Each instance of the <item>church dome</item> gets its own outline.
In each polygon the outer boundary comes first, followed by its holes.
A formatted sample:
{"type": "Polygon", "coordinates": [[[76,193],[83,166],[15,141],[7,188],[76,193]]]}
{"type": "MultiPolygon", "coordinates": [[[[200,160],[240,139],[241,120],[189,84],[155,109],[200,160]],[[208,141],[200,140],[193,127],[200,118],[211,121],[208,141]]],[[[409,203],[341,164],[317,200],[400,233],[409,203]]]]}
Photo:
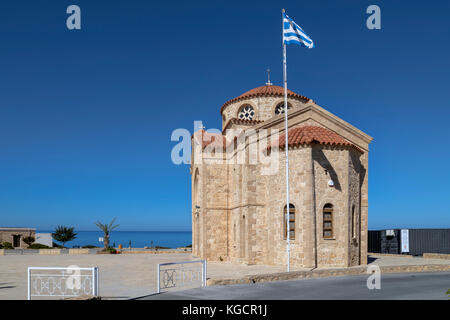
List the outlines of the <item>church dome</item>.
{"type": "MultiPolygon", "coordinates": [[[[273,85],[265,85],[263,86],[257,87],[246,92],[237,97],[227,101],[221,108],[220,111],[222,113],[225,107],[230,104],[244,99],[258,97],[265,97],[263,96],[272,97],[284,97],[284,88],[279,86],[273,85]]],[[[288,98],[294,98],[299,99],[305,102],[309,101],[310,99],[302,95],[296,93],[290,90],[287,90],[288,98]]]]}

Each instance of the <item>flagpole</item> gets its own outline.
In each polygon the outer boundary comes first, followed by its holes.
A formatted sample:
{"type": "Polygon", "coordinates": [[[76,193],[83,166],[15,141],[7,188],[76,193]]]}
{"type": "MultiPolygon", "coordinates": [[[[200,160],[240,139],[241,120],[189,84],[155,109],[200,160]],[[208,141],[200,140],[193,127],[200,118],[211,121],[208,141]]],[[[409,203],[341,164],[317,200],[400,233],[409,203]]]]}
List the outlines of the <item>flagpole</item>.
{"type": "MultiPolygon", "coordinates": [[[[287,272],[291,271],[290,270],[290,209],[289,186],[289,167],[288,148],[289,150],[288,141],[288,115],[287,92],[287,63],[286,44],[284,41],[283,37],[283,66],[284,88],[284,100],[285,122],[285,146],[286,168],[286,204],[287,208],[286,217],[286,236],[287,242],[286,246],[287,260],[287,272]]],[[[285,9],[282,9],[282,33],[284,26],[284,17],[285,9]]]]}

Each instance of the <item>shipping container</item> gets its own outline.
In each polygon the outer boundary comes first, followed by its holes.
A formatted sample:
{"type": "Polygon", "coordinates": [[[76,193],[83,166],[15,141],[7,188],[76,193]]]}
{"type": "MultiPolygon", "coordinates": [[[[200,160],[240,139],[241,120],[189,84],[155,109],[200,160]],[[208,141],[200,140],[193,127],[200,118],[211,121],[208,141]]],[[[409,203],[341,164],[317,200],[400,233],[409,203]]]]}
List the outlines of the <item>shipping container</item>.
{"type": "Polygon", "coordinates": [[[450,254],[450,229],[409,229],[409,237],[410,255],[423,255],[423,253],[439,253],[450,254]]]}
{"type": "MultiPolygon", "coordinates": [[[[407,229],[409,232],[409,250],[408,254],[413,255],[423,255],[423,253],[443,253],[450,254],[450,229],[407,229]]],[[[369,230],[368,237],[368,252],[372,253],[395,254],[402,254],[401,229],[392,229],[388,230],[369,230]]]]}

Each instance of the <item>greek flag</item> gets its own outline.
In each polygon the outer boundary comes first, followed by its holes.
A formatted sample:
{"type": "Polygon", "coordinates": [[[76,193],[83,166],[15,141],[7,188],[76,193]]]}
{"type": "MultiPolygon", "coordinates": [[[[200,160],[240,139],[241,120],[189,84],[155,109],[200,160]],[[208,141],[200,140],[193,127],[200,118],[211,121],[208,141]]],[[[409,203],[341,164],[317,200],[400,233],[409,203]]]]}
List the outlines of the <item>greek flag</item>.
{"type": "Polygon", "coordinates": [[[287,44],[287,45],[291,44],[295,44],[309,48],[314,48],[314,43],[312,39],[304,32],[302,28],[298,25],[290,18],[283,11],[283,43],[287,44]]]}

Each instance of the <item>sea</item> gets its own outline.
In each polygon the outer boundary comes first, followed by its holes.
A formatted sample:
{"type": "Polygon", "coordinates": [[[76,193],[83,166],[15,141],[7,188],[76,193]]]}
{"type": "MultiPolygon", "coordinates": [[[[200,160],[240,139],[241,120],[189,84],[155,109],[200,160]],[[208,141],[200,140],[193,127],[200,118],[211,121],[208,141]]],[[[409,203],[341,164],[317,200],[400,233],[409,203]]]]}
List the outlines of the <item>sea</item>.
{"type": "MultiPolygon", "coordinates": [[[[112,231],[110,235],[110,246],[114,245],[117,247],[120,243],[125,248],[129,247],[131,241],[131,248],[141,248],[153,246],[158,246],[171,248],[184,247],[192,244],[192,232],[176,231],[112,231]]],[[[99,241],[99,238],[103,237],[103,231],[75,231],[77,234],[76,239],[65,244],[66,247],[71,248],[76,247],[74,248],[90,245],[103,247],[103,242],[99,241]]],[[[52,233],[54,230],[37,230],[38,233],[52,233]]]]}

